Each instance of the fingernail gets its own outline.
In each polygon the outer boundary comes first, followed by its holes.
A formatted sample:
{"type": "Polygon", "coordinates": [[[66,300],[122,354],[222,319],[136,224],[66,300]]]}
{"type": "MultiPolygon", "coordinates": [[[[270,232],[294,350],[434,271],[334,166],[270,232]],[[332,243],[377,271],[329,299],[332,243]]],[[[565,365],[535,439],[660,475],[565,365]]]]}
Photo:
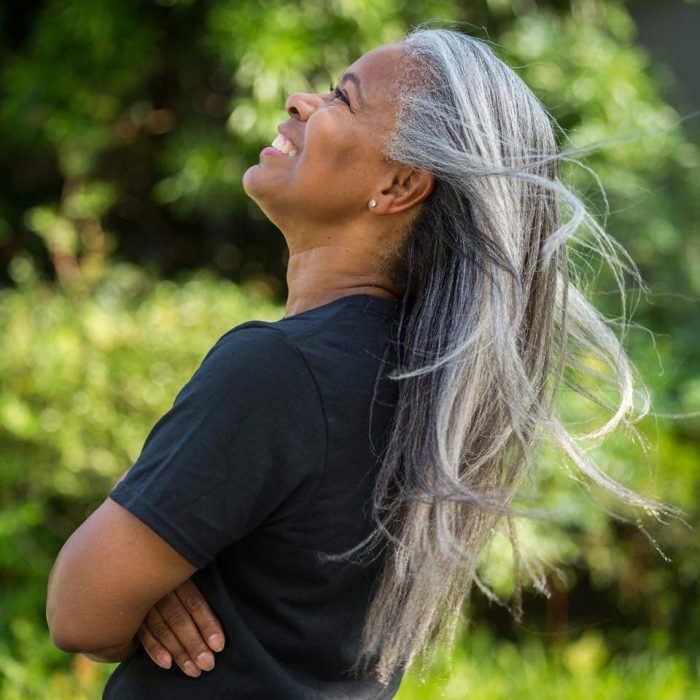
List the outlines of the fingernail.
{"type": "Polygon", "coordinates": [[[157,654],[157,662],[162,668],[168,669],[171,667],[172,661],[170,657],[163,654],[157,654]]]}
{"type": "Polygon", "coordinates": [[[200,668],[207,671],[211,670],[214,666],[214,658],[212,654],[205,652],[203,652],[197,656],[197,662],[200,668]]]}
{"type": "Polygon", "coordinates": [[[222,651],[224,644],[222,637],[218,634],[213,634],[208,637],[208,642],[211,648],[212,648],[216,651],[222,651]]]}
{"type": "Polygon", "coordinates": [[[185,671],[189,675],[193,677],[197,677],[201,674],[201,670],[196,667],[192,662],[188,660],[184,664],[185,671]]]}

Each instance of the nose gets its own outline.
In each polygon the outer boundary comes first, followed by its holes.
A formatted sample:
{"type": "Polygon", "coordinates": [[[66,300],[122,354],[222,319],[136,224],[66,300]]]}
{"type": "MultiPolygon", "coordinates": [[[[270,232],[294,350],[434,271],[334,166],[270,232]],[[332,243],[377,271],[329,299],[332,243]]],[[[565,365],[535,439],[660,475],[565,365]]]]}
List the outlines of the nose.
{"type": "Polygon", "coordinates": [[[297,92],[290,95],[286,100],[285,109],[290,116],[295,116],[303,120],[307,120],[311,113],[322,103],[322,99],[318,94],[297,92]]]}

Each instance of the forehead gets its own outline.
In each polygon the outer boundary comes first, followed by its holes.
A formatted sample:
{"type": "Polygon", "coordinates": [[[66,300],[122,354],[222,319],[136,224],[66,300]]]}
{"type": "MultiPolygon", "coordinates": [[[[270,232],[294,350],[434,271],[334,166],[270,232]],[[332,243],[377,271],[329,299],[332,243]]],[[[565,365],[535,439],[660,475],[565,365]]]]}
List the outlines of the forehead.
{"type": "MultiPolygon", "coordinates": [[[[366,111],[383,111],[391,107],[394,95],[394,87],[398,79],[403,52],[399,44],[388,44],[373,49],[364,54],[348,67],[347,72],[352,72],[358,77],[366,106],[366,111]]],[[[345,84],[348,91],[352,97],[358,97],[358,90],[352,81],[348,80],[345,84]]]]}

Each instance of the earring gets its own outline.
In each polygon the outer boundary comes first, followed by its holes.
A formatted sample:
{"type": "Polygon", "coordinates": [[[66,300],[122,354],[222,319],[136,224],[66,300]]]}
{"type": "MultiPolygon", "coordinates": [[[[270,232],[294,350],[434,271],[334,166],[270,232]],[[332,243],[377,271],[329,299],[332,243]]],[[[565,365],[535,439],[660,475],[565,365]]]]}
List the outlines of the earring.
{"type": "Polygon", "coordinates": [[[377,202],[373,199],[371,201],[370,199],[369,206],[371,207],[375,207],[377,206],[377,202]]]}

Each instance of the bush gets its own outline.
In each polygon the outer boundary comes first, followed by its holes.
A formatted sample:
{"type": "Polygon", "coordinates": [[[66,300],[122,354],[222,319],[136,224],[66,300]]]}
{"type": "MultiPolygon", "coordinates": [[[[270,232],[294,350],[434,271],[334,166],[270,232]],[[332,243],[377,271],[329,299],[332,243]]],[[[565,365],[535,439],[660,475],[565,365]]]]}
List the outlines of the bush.
{"type": "Polygon", "coordinates": [[[37,692],[33,685],[41,676],[39,669],[65,665],[66,655],[51,646],[44,615],[48,575],[59,550],[73,531],[97,508],[122,473],[134,462],[152,425],[171,405],[176,395],[217,339],[230,328],[252,317],[275,321],[284,311],[257,295],[205,273],[192,275],[180,282],[149,280],[138,268],[117,265],[87,297],[68,296],[46,284],[29,283],[19,290],[0,290],[0,374],[4,377],[0,394],[0,491],[3,500],[0,521],[0,597],[3,606],[0,615],[0,659],[5,684],[25,698],[37,692]]]}

